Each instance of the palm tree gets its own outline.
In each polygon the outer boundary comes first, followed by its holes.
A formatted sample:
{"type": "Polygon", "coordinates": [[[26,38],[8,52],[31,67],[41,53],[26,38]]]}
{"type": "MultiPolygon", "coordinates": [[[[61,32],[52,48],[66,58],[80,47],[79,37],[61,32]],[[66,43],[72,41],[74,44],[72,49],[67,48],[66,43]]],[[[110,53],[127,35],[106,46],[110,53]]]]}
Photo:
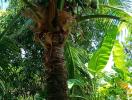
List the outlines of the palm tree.
{"type": "MultiPolygon", "coordinates": [[[[40,42],[44,48],[44,52],[43,57],[44,55],[44,61],[43,61],[46,74],[47,92],[48,95],[47,100],[68,100],[67,91],[67,71],[65,66],[64,57],[64,48],[67,38],[69,34],[69,26],[71,26],[72,22],[76,19],[77,22],[86,21],[83,23],[87,23],[87,19],[94,19],[96,18],[100,20],[96,20],[99,21],[101,20],[98,18],[105,18],[105,25],[107,21],[109,21],[108,26],[110,27],[109,31],[113,30],[111,29],[117,24],[113,22],[116,20],[117,21],[128,22],[129,20],[128,18],[132,18],[122,9],[107,5],[107,4],[111,3],[115,3],[116,2],[100,1],[99,2],[99,9],[97,9],[97,12],[95,10],[97,7],[97,2],[94,0],[85,2],[82,0],[72,0],[71,2],[67,0],[68,1],[62,0],[52,0],[40,2],[34,3],[36,2],[29,2],[26,0],[22,0],[25,4],[24,8],[26,8],[24,13],[26,17],[32,18],[36,25],[32,30],[35,32],[35,38],[34,36],[35,41],[40,42]],[[77,16],[73,16],[68,12],[70,12],[77,16]],[[88,8],[85,6],[89,6],[93,8],[94,9],[88,8]],[[122,17],[124,16],[123,15],[127,16],[127,18],[122,17]],[[80,10],[81,11],[77,12],[79,8],[80,10]],[[114,19],[112,20],[107,20],[109,19],[114,19]],[[100,14],[96,14],[98,12],[100,14]],[[77,11],[74,10],[77,9],[77,11]],[[82,15],[84,16],[79,16],[82,15]]],[[[94,63],[94,59],[101,53],[102,55],[103,49],[100,49],[91,60],[89,65],[91,69],[94,73],[99,70],[103,68],[106,63],[108,59],[108,58],[104,60],[103,61],[99,59],[104,64],[96,64],[94,63]]],[[[109,45],[109,42],[115,40],[116,34],[112,35],[112,36],[107,33],[105,37],[109,40],[109,41],[105,41],[103,45],[105,48],[105,43],[109,45]]],[[[112,45],[107,48],[110,52],[113,45],[112,45]]],[[[113,33],[117,33],[117,29],[114,28],[113,33]]],[[[74,78],[74,72],[73,74],[70,78],[74,78]]],[[[94,23],[93,20],[88,22],[90,23],[94,23]]],[[[80,22],[80,25],[84,26],[84,24],[80,22]]],[[[1,33],[1,37],[5,36],[1,33]]],[[[107,31],[107,27],[102,27],[106,29],[107,31]]],[[[91,28],[90,32],[93,29],[91,28]]],[[[92,27],[96,27],[96,25],[92,27]]],[[[109,56],[109,52],[108,55],[106,56],[109,56]]],[[[7,32],[2,32],[5,33],[7,32]]],[[[80,44],[82,43],[77,43],[80,44]]]]}
{"type": "Polygon", "coordinates": [[[68,30],[70,30],[66,27],[68,23],[72,20],[72,16],[71,16],[66,12],[62,11],[58,11],[57,7],[57,3],[56,0],[49,0],[48,5],[48,6],[44,8],[43,5],[34,5],[25,0],[22,0],[32,9],[30,9],[31,11],[24,13],[28,15],[25,15],[31,17],[37,24],[37,28],[35,28],[35,32],[36,30],[37,32],[35,36],[35,41],[39,41],[44,47],[45,48],[44,61],[46,73],[47,92],[48,96],[47,99],[50,100],[66,100],[68,99],[67,94],[67,73],[64,62],[64,54],[63,56],[64,50],[64,44],[68,35],[68,30]],[[33,12],[33,13],[31,12],[32,10],[33,12]]]}

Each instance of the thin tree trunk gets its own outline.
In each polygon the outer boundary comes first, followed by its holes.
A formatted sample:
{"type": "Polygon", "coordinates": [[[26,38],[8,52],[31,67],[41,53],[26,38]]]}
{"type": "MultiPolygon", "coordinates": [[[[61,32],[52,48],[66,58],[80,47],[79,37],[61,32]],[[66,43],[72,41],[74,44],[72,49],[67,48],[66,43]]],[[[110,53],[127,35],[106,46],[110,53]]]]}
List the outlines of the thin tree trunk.
{"type": "Polygon", "coordinates": [[[64,57],[64,53],[63,55],[64,49],[64,43],[66,38],[64,37],[66,37],[64,33],[62,32],[55,32],[53,33],[52,34],[52,45],[46,44],[46,41],[45,43],[46,47],[45,56],[44,54],[45,62],[44,60],[46,70],[46,74],[47,90],[47,96],[48,94],[47,100],[68,100],[67,93],[67,71],[65,66],[64,57]]]}

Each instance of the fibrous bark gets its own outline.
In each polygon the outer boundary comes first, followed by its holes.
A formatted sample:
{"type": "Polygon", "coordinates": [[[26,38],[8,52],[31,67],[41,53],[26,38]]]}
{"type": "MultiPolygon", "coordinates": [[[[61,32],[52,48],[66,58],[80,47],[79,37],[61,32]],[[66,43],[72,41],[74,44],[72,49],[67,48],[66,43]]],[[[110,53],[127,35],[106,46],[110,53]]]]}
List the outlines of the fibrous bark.
{"type": "Polygon", "coordinates": [[[49,0],[48,7],[46,7],[30,4],[30,3],[25,0],[22,0],[27,2],[24,3],[27,3],[31,5],[29,10],[26,10],[25,15],[26,16],[33,19],[33,20],[36,24],[36,26],[32,29],[35,33],[34,41],[41,43],[42,46],[46,49],[44,53],[44,60],[46,76],[47,92],[47,100],[68,100],[67,91],[67,72],[65,67],[64,58],[64,53],[63,55],[65,40],[66,42],[66,38],[68,35],[69,29],[71,25],[73,18],[68,12],[64,11],[59,11],[56,6],[56,0],[49,0]]]}
{"type": "Polygon", "coordinates": [[[47,89],[47,93],[48,95],[47,100],[68,100],[67,93],[67,71],[65,67],[64,58],[64,53],[63,55],[64,48],[65,34],[64,36],[63,32],[55,32],[53,33],[52,34],[52,46],[50,46],[46,44],[45,44],[47,48],[46,47],[45,57],[44,55],[45,60],[44,63],[45,61],[46,75],[47,89]]]}

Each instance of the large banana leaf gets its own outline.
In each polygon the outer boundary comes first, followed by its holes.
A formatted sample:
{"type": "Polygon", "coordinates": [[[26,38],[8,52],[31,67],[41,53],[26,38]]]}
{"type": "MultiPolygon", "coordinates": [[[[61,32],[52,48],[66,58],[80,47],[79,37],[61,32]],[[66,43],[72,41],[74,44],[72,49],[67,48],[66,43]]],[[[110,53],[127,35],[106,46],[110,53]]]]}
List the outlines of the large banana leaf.
{"type": "Polygon", "coordinates": [[[125,73],[129,72],[128,71],[128,70],[125,63],[125,56],[123,46],[117,41],[116,41],[113,48],[113,54],[114,62],[116,67],[121,70],[125,73]]]}
{"type": "Polygon", "coordinates": [[[114,42],[116,38],[117,32],[118,34],[118,30],[117,26],[114,26],[108,30],[107,33],[107,34],[103,41],[102,45],[93,55],[89,63],[88,62],[88,67],[90,71],[96,73],[94,72],[99,72],[100,71],[106,66],[107,62],[109,59],[110,54],[113,47],[114,42]]]}

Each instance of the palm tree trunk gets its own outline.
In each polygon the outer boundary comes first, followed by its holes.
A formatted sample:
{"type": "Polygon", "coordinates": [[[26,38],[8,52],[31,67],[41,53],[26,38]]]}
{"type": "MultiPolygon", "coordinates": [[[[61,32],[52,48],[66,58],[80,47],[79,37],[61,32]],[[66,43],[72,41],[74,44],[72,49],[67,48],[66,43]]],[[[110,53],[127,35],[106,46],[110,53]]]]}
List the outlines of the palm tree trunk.
{"type": "Polygon", "coordinates": [[[70,14],[64,11],[59,11],[57,8],[57,1],[55,0],[49,0],[48,7],[45,8],[45,7],[41,5],[39,6],[35,6],[30,3],[26,0],[22,0],[32,9],[26,12],[28,13],[25,12],[25,16],[32,18],[36,23],[37,27],[35,27],[33,31],[38,32],[35,34],[35,38],[34,38],[36,42],[39,42],[43,45],[41,46],[45,46],[46,50],[44,54],[44,60],[46,76],[47,90],[47,100],[68,100],[67,93],[67,71],[65,67],[64,58],[64,53],[63,55],[64,50],[64,46],[67,35],[69,28],[71,22],[73,18],[70,14]]]}
{"type": "Polygon", "coordinates": [[[67,93],[67,71],[65,67],[64,56],[63,51],[64,53],[64,42],[66,38],[65,38],[66,36],[67,35],[62,32],[55,32],[49,35],[52,35],[52,45],[50,45],[45,42],[46,49],[44,57],[45,59],[44,63],[45,63],[46,74],[47,90],[47,100],[68,100],[67,93]]]}

